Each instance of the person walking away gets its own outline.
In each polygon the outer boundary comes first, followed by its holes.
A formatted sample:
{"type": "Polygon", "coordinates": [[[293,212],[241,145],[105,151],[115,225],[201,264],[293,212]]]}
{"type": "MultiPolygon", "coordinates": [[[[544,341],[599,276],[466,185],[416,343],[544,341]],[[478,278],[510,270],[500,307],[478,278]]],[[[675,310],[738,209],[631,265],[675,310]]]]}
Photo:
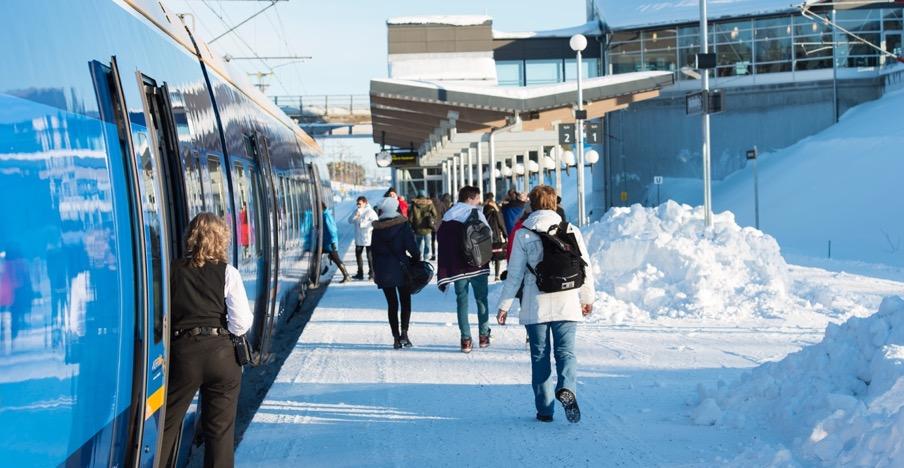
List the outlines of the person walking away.
{"type": "Polygon", "coordinates": [[[414,233],[408,220],[398,212],[398,199],[386,196],[379,205],[380,215],[379,220],[373,223],[372,249],[375,263],[374,280],[378,288],[382,290],[387,301],[388,319],[393,338],[393,347],[396,349],[413,347],[408,334],[411,312],[411,295],[407,282],[407,272],[411,259],[420,260],[420,255],[415,242],[414,233]],[[399,321],[399,311],[401,307],[401,329],[399,321]]]}
{"type": "Polygon", "coordinates": [[[591,313],[595,294],[587,250],[580,232],[575,226],[563,221],[556,212],[555,190],[548,186],[538,186],[532,190],[529,197],[532,212],[512,239],[514,245],[506,279],[498,304],[497,323],[504,325],[517,291],[524,282],[520,313],[520,323],[526,327],[529,339],[532,374],[532,384],[538,421],[552,422],[554,410],[553,401],[557,398],[562,404],[569,422],[578,422],[581,416],[576,397],[576,360],[574,347],[577,324],[591,313]],[[569,246],[569,250],[555,249],[553,243],[546,239],[551,227],[555,229],[552,235],[569,246]],[[551,349],[555,359],[558,380],[554,384],[551,369],[551,349]],[[568,281],[561,280],[567,275],[568,281]]]}
{"type": "MultiPolygon", "coordinates": [[[[504,220],[500,210],[497,204],[493,193],[486,193],[485,202],[483,209],[483,213],[489,224],[493,234],[493,250],[505,248],[507,233],[505,229],[504,220]]],[[[495,281],[500,281],[501,257],[494,254],[493,263],[494,263],[495,281]]]]}
{"type": "Polygon", "coordinates": [[[353,278],[357,280],[364,280],[362,253],[366,253],[368,265],[368,279],[373,279],[373,259],[371,245],[371,240],[373,228],[372,223],[378,220],[378,216],[368,202],[367,198],[363,196],[359,196],[356,201],[357,206],[355,211],[351,213],[347,221],[355,227],[355,252],[357,267],[357,273],[353,278]]]}
{"type": "Polygon", "coordinates": [[[410,211],[411,215],[410,220],[414,230],[416,242],[423,258],[430,258],[431,248],[430,241],[430,237],[433,232],[438,213],[432,201],[427,195],[425,191],[421,191],[413,201],[413,205],[410,211]]]}
{"type": "Polygon", "coordinates": [[[508,193],[501,209],[505,225],[505,231],[511,233],[515,224],[523,212],[525,204],[520,195],[512,188],[508,193]]]}
{"type": "Polygon", "coordinates": [[[468,289],[472,288],[477,307],[479,338],[479,347],[484,348],[490,346],[490,331],[487,301],[489,268],[488,267],[491,245],[487,246],[487,258],[481,264],[473,265],[468,261],[471,256],[465,249],[465,241],[469,231],[479,230],[481,222],[485,227],[487,244],[491,244],[492,235],[487,221],[480,207],[480,191],[477,187],[465,186],[458,192],[458,202],[445,213],[442,224],[438,232],[438,265],[437,274],[439,289],[444,292],[449,284],[453,284],[456,297],[458,323],[460,331],[462,352],[469,353],[472,349],[472,341],[468,316],[468,289]]]}
{"type": "Polygon", "coordinates": [[[242,373],[230,335],[243,336],[253,324],[253,317],[239,270],[227,263],[230,231],[223,219],[212,213],[205,212],[196,216],[189,225],[186,243],[187,258],[174,261],[170,281],[172,293],[170,310],[172,334],[167,397],[161,457],[165,466],[172,466],[183,419],[197,391],[201,391],[201,430],[204,440],[204,466],[209,467],[230,467],[234,465],[234,433],[236,412],[242,373]]]}
{"type": "Polygon", "coordinates": [[[328,254],[328,258],[338,267],[344,277],[339,283],[344,283],[348,281],[350,277],[345,266],[340,257],[338,251],[338,241],[339,243],[338,229],[332,209],[328,207],[322,202],[323,220],[323,238],[324,252],[328,254]]]}

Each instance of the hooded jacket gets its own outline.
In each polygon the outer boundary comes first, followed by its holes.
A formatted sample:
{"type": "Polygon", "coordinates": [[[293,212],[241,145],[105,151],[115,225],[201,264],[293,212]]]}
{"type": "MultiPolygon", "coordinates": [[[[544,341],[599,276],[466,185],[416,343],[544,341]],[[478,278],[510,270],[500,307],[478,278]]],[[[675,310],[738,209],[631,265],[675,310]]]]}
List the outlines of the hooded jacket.
{"type": "Polygon", "coordinates": [[[512,254],[508,264],[508,276],[504,284],[497,309],[509,311],[523,280],[524,287],[519,318],[520,324],[527,325],[560,321],[582,321],[581,304],[592,304],[595,299],[594,281],[589,256],[581,233],[574,225],[568,224],[568,232],[573,233],[577,241],[581,255],[587,264],[585,267],[586,279],[583,286],[579,289],[550,293],[541,293],[536,283],[536,278],[525,266],[529,264],[534,270],[543,257],[542,239],[534,231],[545,231],[561,222],[559,215],[549,210],[539,210],[534,212],[524,221],[523,228],[518,230],[510,240],[513,244],[512,254]]]}
{"type": "Polygon", "coordinates": [[[370,204],[365,204],[365,206],[358,208],[349,215],[347,222],[355,226],[355,242],[356,246],[370,246],[373,229],[372,223],[378,220],[378,216],[370,204]],[[357,219],[354,218],[358,215],[357,219]]]}
{"type": "Polygon", "coordinates": [[[463,237],[465,233],[465,222],[473,211],[476,210],[481,221],[489,226],[481,208],[473,206],[460,202],[452,206],[443,217],[443,221],[437,233],[438,258],[437,267],[437,279],[440,290],[444,292],[448,284],[458,280],[471,278],[483,275],[489,275],[489,264],[478,267],[471,266],[466,261],[463,251],[463,237]]]}
{"type": "Polygon", "coordinates": [[[506,233],[507,232],[511,232],[515,224],[518,220],[524,210],[525,204],[522,200],[510,200],[502,205],[501,212],[504,219],[506,233]]]}
{"type": "Polygon", "coordinates": [[[508,237],[508,232],[505,227],[503,218],[499,208],[493,200],[486,202],[483,208],[483,212],[490,226],[493,233],[493,243],[499,243],[508,237]]]}

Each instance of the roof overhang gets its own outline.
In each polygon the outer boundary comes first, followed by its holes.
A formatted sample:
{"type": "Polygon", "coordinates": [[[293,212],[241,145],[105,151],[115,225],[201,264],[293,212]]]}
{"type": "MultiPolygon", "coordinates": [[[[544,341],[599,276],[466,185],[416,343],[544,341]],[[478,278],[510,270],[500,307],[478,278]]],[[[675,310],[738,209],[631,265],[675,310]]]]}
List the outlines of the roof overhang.
{"type": "MultiPolygon", "coordinates": [[[[556,144],[556,124],[574,122],[573,110],[577,102],[577,83],[573,82],[514,88],[389,79],[371,80],[371,108],[374,141],[389,146],[418,150],[421,166],[434,166],[487,140],[490,132],[517,124],[516,128],[497,136],[496,157],[505,157],[506,147],[521,145],[519,155],[542,144],[547,146],[556,144]]],[[[669,72],[638,72],[587,79],[582,82],[583,98],[589,119],[599,118],[610,112],[626,108],[632,103],[657,97],[661,89],[674,83],[674,74],[669,72]]]]}

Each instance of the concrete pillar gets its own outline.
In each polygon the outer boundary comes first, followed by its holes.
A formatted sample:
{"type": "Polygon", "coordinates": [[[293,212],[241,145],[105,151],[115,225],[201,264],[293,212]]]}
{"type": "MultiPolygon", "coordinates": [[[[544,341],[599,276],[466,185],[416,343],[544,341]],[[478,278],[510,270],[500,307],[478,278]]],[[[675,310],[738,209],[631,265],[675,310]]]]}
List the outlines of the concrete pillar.
{"type": "Polygon", "coordinates": [[[452,181],[450,193],[454,199],[457,193],[459,188],[458,169],[458,156],[453,156],[451,160],[451,167],[450,174],[452,181]]]}
{"type": "Polygon", "coordinates": [[[493,193],[498,196],[499,195],[496,190],[496,179],[495,174],[496,166],[495,143],[495,133],[491,131],[488,141],[489,163],[489,178],[488,191],[493,193]]]}
{"type": "Polygon", "coordinates": [[[472,148],[469,146],[467,149],[467,171],[466,169],[468,185],[470,186],[474,186],[473,174],[474,174],[473,166],[474,164],[472,148]]]}
{"type": "Polygon", "coordinates": [[[562,195],[562,185],[561,162],[561,158],[562,150],[560,146],[556,145],[553,149],[555,165],[555,185],[557,194],[560,196],[562,195]]]}
{"type": "Polygon", "coordinates": [[[482,194],[485,194],[485,187],[483,178],[484,174],[483,167],[483,161],[481,147],[480,142],[478,142],[476,148],[476,166],[477,172],[476,176],[477,180],[477,185],[480,189],[482,194]]]}

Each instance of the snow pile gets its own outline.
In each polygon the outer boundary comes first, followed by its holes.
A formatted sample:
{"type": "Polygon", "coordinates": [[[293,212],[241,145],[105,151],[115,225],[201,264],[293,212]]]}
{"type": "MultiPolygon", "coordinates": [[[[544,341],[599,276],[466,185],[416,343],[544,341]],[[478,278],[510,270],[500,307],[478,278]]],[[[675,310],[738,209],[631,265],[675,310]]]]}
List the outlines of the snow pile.
{"type": "Polygon", "coordinates": [[[593,266],[598,298],[595,313],[599,318],[618,321],[628,318],[774,318],[786,315],[786,311],[806,307],[806,302],[790,294],[787,266],[774,239],[755,229],[738,227],[731,212],[713,215],[713,228],[705,229],[702,207],[693,208],[670,201],[656,208],[646,208],[639,205],[611,209],[602,220],[585,229],[584,234],[593,266]]]}
{"type": "Polygon", "coordinates": [[[779,362],[765,364],[744,375],[737,383],[710,390],[700,389],[700,403],[692,415],[701,424],[741,426],[752,420],[777,429],[797,458],[808,463],[843,466],[904,466],[904,297],[891,296],[882,301],[878,312],[866,318],[852,318],[840,325],[830,324],[821,343],[809,346],[779,362]]]}

